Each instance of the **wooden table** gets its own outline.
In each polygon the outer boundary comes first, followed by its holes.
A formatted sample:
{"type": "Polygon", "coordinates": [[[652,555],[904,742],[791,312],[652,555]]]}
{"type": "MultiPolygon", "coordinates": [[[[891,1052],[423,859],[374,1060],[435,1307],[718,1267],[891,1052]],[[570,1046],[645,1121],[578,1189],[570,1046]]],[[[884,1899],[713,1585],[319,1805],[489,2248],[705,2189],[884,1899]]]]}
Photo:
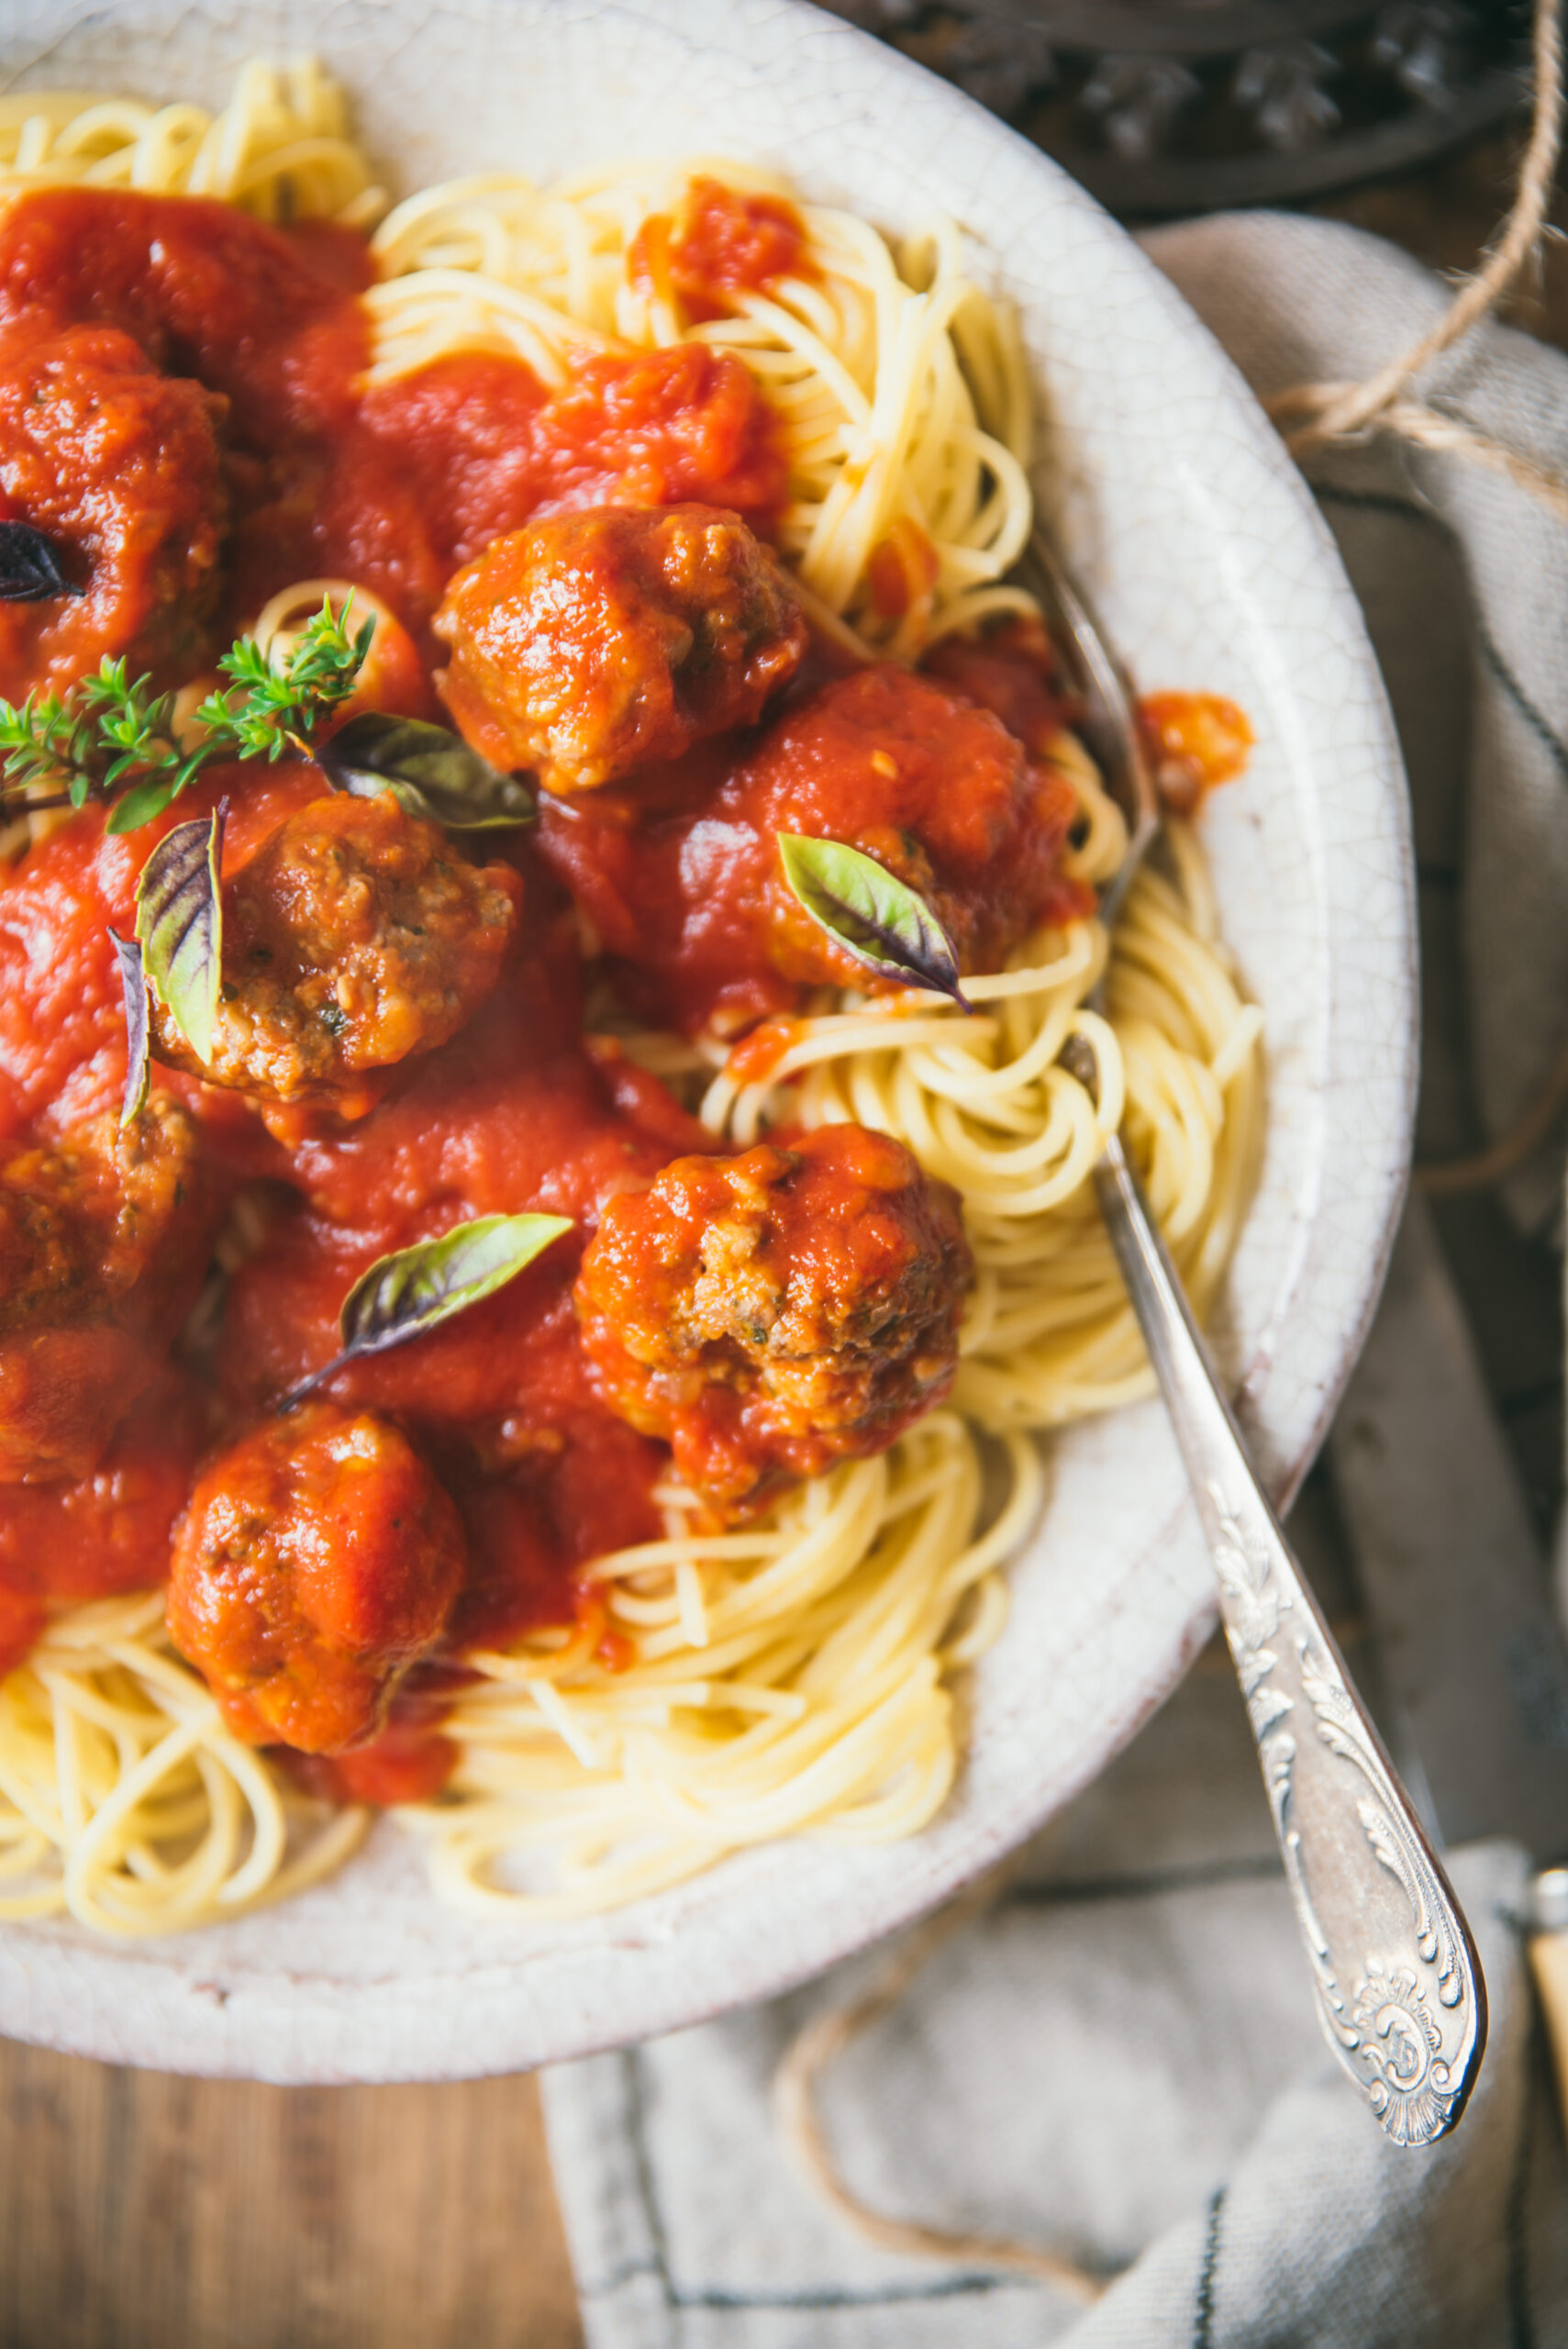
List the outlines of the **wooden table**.
{"type": "Polygon", "coordinates": [[[139,2073],[0,2043],[0,2343],[4,2349],[575,2349],[583,2339],[548,2160],[536,2082],[520,2076],[449,2087],[292,2089],[139,2073]]]}
{"type": "MultiPolygon", "coordinates": [[[[534,2081],[519,2076],[450,2087],[294,2090],[129,2072],[0,2043],[0,2349],[573,2349],[582,2339],[534,2081]]],[[[1440,269],[1469,267],[1505,206],[1517,139],[1493,139],[1440,166],[1314,208],[1386,234],[1440,269]]],[[[1568,348],[1568,244],[1547,246],[1539,273],[1510,311],[1516,322],[1568,348]]]]}

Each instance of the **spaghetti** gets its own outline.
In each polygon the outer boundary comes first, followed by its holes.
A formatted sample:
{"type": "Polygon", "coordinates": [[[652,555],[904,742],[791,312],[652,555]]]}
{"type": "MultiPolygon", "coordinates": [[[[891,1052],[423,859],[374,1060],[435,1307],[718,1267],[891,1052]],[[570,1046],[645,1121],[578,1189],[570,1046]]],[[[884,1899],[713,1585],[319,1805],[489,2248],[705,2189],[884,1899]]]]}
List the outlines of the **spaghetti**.
{"type": "Polygon", "coordinates": [[[161,1593],[97,1602],[59,1615],[24,1664],[0,1685],[0,1916],[24,1918],[68,1911],[84,1925],[110,1934],[141,1937],[199,1925],[294,1893],[334,1872],[362,1841],[369,1813],[352,1807],[331,1812],[298,1800],[263,1757],[226,1732],[216,1702],[202,1680],[172,1653],[164,1630],[161,1593]]]}
{"type": "MultiPolygon", "coordinates": [[[[778,1126],[861,1125],[895,1136],[961,1194],[975,1268],[954,1396],[881,1453],[808,1480],[738,1529],[705,1531],[691,1494],[665,1480],[663,1537],[598,1556],[579,1624],[465,1653],[469,1674],[442,1722],[459,1754],[446,1791],[394,1814],[424,1842],[440,1892],[461,1905],[547,1917],[594,1912],[672,1885],[744,1846],[794,1833],[870,1841],[915,1832],[942,1804],[960,1761],[951,1676],[995,1639],[1006,1612],[1003,1570],[1039,1515],[1044,1477],[1033,1434],[1146,1392],[1151,1376],[1088,1181],[1106,1134],[1120,1125],[1199,1311],[1214,1297],[1245,1209],[1262,1113],[1258,1015],[1238,994],[1192,832],[1173,823],[1167,869],[1141,874],[1111,944],[1093,918],[1048,923],[991,973],[965,980],[974,1017],[927,996],[826,993],[771,1041],[685,1040],[606,1015],[617,1049],[689,1099],[712,1134],[742,1150],[778,1126]],[[1059,1063],[1069,1034],[1089,1035],[1101,1074],[1098,1104],[1059,1063]],[[1106,1015],[1085,1007],[1110,954],[1106,1015]]],[[[606,171],[550,190],[495,173],[427,191],[386,212],[373,238],[371,387],[397,384],[461,352],[520,358],[546,389],[568,384],[582,357],[699,344],[743,365],[778,425],[788,479],[776,537],[817,629],[854,654],[910,662],[937,638],[1036,607],[1007,578],[1030,528],[1029,388],[1014,322],[966,276],[957,232],[939,223],[897,250],[851,216],[807,206],[796,264],[707,318],[684,314],[670,280],[669,229],[706,184],[782,200],[784,183],[727,160],[606,171]]],[[[157,1593],[66,1609],[0,1688],[0,1917],[63,1912],[106,1933],[150,1933],[230,1918],[328,1874],[364,1833],[363,1808],[325,1811],[225,1725],[215,1698],[170,1645],[157,1593]]],[[[223,114],[46,94],[0,103],[0,190],[64,183],[216,195],[272,218],[317,217],[363,228],[385,209],[331,84],[306,61],[280,73],[248,66],[223,114]]],[[[1068,878],[1103,884],[1124,851],[1122,823],[1075,736],[1061,730],[1041,752],[1077,801],[1068,878]]],[[[323,592],[319,580],[272,596],[256,628],[280,641],[323,592]]]]}
{"type": "Polygon", "coordinates": [[[125,96],[43,91],[0,96],[0,184],[6,189],[73,184],[213,197],[270,219],[317,216],[351,225],[375,220],[387,203],[347,131],[343,95],[313,58],[301,57],[281,71],[253,60],[240,71],[230,103],[216,117],[194,104],[175,103],[156,108],[125,96]]]}
{"type": "Polygon", "coordinates": [[[423,192],[392,211],[372,240],[384,277],[366,296],[376,326],[376,378],[390,381],[462,348],[500,348],[518,354],[547,382],[561,382],[573,351],[698,341],[742,361],[783,428],[790,486],[777,537],[813,609],[850,624],[862,644],[895,658],[912,658],[934,635],[1033,604],[1004,577],[1024,549],[1029,527],[1029,402],[1016,323],[966,276],[957,230],[940,221],[894,252],[871,226],[841,212],[806,206],[803,267],[761,290],[738,289],[730,317],[683,326],[667,288],[636,282],[632,263],[651,223],[678,216],[684,190],[710,179],[751,195],[789,199],[787,182],[726,159],[694,158],[673,168],[595,173],[543,193],[521,178],[493,174],[423,192]],[[917,575],[877,592],[877,554],[917,575]]]}

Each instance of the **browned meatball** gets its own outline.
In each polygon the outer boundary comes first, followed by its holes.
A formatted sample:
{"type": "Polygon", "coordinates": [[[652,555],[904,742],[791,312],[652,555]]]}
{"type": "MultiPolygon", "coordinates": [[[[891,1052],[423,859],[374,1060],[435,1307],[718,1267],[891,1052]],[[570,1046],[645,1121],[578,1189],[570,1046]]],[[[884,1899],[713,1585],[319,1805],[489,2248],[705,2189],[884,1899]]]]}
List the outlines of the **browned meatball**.
{"type": "Polygon", "coordinates": [[[611,1199],[581,1268],[575,1294],[584,1343],[605,1398],[636,1428],[668,1440],[685,1479],[716,1507],[736,1508],[755,1501],[784,1477],[816,1475],[838,1460],[873,1454],[949,1392],[957,1368],[957,1332],[972,1265],[953,1190],[928,1177],[903,1143],[855,1126],[831,1125],[784,1149],[764,1143],[734,1157],[684,1157],[665,1168],[648,1190],[611,1199]]]}
{"type": "Polygon", "coordinates": [[[377,1092],[366,1076],[445,1042],[492,992],[514,940],[521,885],[512,866],[470,864],[434,824],[411,817],[385,792],[369,800],[336,794],[309,803],[286,818],[223,890],[223,981],[210,1063],[200,1063],[161,1005],[153,1007],[154,1046],[161,1060],[223,1085],[282,1102],[316,1101],[353,1115],[372,1107],[377,1092]]]}
{"type": "Polygon", "coordinates": [[[171,1637],[213,1687],[231,1730],[250,1742],[281,1742],[308,1753],[338,1753],[373,1740],[384,1725],[394,1689],[407,1668],[440,1638],[462,1582],[466,1549],[455,1505],[406,1438],[385,1419],[323,1402],[264,1423],[214,1460],[199,1476],[175,1542],[167,1613],[171,1637]]]}
{"type": "Polygon", "coordinates": [[[109,1115],[95,1120],[60,1145],[15,1142],[0,1150],[0,1484],[82,1476],[95,1467],[117,1422],[150,1383],[204,1275],[211,1198],[200,1164],[198,1131],[183,1109],[165,1097],[154,1099],[124,1133],[109,1115]]]}
{"type": "Polygon", "coordinates": [[[444,695],[463,732],[499,766],[532,768],[550,791],[567,793],[600,785],[677,756],[702,737],[756,721],[773,691],[795,671],[806,649],[806,629],[778,560],[734,514],[688,504],[660,510],[611,507],[541,521],[500,538],[453,580],[435,627],[453,648],[444,695]]]}
{"type": "Polygon", "coordinates": [[[1060,869],[1078,804],[1070,783],[1028,755],[993,715],[929,680],[884,662],[834,680],[770,724],[712,790],[677,814],[629,826],[620,807],[544,806],[538,841],[614,958],[616,985],[631,1008],[651,1022],[735,1036],[762,1017],[802,1008],[807,991],[825,985],[883,987],[811,918],[791,890],[780,863],[779,836],[795,834],[849,842],[920,893],[953,940],[962,971],[994,972],[1039,923],[1082,918],[1094,910],[1093,893],[1060,869]]]}
{"type": "Polygon", "coordinates": [[[161,684],[178,683],[202,663],[216,598],[227,505],[216,429],[228,404],[195,383],[158,374],[131,338],[117,329],[82,324],[0,357],[0,510],[54,539],[83,596],[0,606],[0,693],[14,700],[44,685],[61,689],[95,668],[104,653],[128,655],[132,676],[150,669],[161,684]]]}

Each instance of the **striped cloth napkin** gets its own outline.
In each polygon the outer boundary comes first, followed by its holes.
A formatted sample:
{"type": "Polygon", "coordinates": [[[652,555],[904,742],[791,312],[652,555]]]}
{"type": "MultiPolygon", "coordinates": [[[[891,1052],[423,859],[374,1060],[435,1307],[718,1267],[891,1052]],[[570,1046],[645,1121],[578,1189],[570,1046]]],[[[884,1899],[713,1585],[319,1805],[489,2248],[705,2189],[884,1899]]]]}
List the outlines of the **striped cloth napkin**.
{"type": "MultiPolygon", "coordinates": [[[[873,2207],[951,2231],[1023,2238],[1067,2254],[1106,2288],[1092,2305],[1011,2271],[894,2254],[862,2240],[801,2183],[773,2118],[771,2076],[803,2021],[849,1995],[886,1954],[874,1953],[790,1998],[644,2046],[558,2068],[544,2083],[550,2143],[591,2349],[1529,2349],[1568,2341],[1568,2171],[1517,1938],[1525,1856],[1505,1842],[1452,1854],[1452,1874],[1479,1940],[1492,2004],[1491,2046],[1474,2101],[1456,2135],[1425,2155],[1386,2143],[1320,2042],[1250,1738],[1228,1662],[1212,1647],[1158,1718],[1033,1848],[1005,1898],[935,1956],[895,2009],[854,2043],[823,2085],[823,2119],[847,2183],[873,2207]]],[[[1398,719],[1415,800],[1426,970],[1422,1152],[1452,1155],[1507,1129],[1537,1090],[1568,1029],[1568,531],[1502,475],[1462,461],[1384,443],[1314,458],[1310,478],[1364,607],[1398,719]]],[[[1425,329],[1447,298],[1438,280],[1377,239],[1317,220],[1257,214],[1159,230],[1146,245],[1264,395],[1307,381],[1360,379],[1425,329]]],[[[1538,1514],[1555,1478],[1561,1367],[1539,1241],[1561,1218],[1562,1141],[1523,1164],[1506,1189],[1511,1224],[1488,1201],[1443,1223],[1538,1514]]],[[[1568,475],[1568,360],[1491,325],[1430,372],[1429,401],[1568,475]]],[[[1354,1616],[1329,1469],[1309,1480],[1291,1529],[1333,1615],[1354,1616]]]]}

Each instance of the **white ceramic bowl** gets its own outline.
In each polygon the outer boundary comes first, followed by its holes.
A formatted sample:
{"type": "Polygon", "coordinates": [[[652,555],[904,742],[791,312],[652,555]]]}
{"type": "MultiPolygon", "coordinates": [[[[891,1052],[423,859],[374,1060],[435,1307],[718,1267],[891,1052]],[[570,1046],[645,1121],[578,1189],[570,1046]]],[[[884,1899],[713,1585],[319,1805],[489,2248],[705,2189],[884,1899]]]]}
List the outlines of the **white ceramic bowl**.
{"type": "MultiPolygon", "coordinates": [[[[486,167],[547,176],[614,155],[728,151],[784,166],[808,193],[901,229],[939,206],[973,234],[979,268],[1020,308],[1050,431],[1042,486],[1078,566],[1140,681],[1223,690],[1251,714],[1260,745],[1245,782],[1218,795],[1205,823],[1226,931],[1267,1018],[1271,1116],[1262,1184],[1236,1260],[1219,1337],[1258,1454],[1277,1491],[1289,1491],[1319,1441],[1374,1301],[1407,1164],[1415,1051],[1412,891],[1404,776],[1371,649],[1329,535],[1265,421],[1225,357],[1129,239],[1052,165],[965,98],[839,22],[785,0],[355,0],[228,7],[221,0],[0,0],[0,66],[11,80],[217,101],[246,54],[316,50],[350,88],[366,141],[398,190],[486,167]]],[[[1212,1623],[1211,1580],[1160,1408],[1151,1404],[1076,1430],[1054,1446],[1051,1497],[1040,1533],[1014,1570],[1011,1623],[975,1676],[969,1760],[958,1793],[929,1832],[891,1848],[773,1847],[610,1919],[541,1932],[448,1914],[428,1897],[417,1848],[387,1825],[339,1880],[281,1909],[173,1943],[107,1945],[61,1923],[0,1930],[0,2032],[115,2061],[284,2082],[449,2078],[518,2068],[662,2031],[780,1989],[932,1905],[1032,1831],[1096,1773],[1166,1694],[1212,1623]]]]}

